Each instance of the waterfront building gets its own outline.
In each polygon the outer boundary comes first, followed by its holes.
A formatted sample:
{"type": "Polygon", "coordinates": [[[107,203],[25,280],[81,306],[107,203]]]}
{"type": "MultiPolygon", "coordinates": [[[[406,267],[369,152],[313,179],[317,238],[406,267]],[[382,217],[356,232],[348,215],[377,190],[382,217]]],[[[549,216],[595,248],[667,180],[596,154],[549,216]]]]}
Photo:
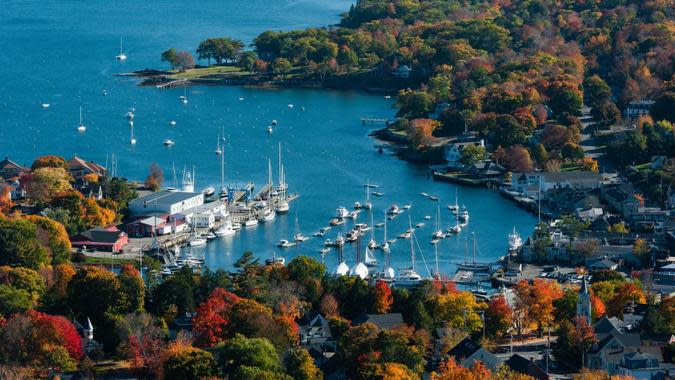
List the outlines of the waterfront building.
{"type": "Polygon", "coordinates": [[[602,176],[597,173],[589,171],[583,172],[529,172],[513,173],[512,178],[511,187],[515,190],[534,199],[538,199],[540,193],[544,194],[550,190],[559,189],[591,190],[600,188],[602,184],[602,176]]]}
{"type": "Polygon", "coordinates": [[[0,178],[5,180],[10,181],[17,179],[24,173],[28,173],[31,169],[18,164],[7,157],[6,156],[4,160],[0,161],[0,178]]]}
{"type": "Polygon", "coordinates": [[[465,167],[460,161],[462,154],[462,150],[467,146],[472,145],[476,146],[485,147],[485,143],[484,140],[476,137],[471,137],[469,138],[461,139],[461,141],[458,141],[447,144],[444,149],[444,157],[447,163],[447,167],[451,169],[460,169],[465,167]]]}
{"type": "Polygon", "coordinates": [[[603,216],[604,212],[602,208],[596,207],[584,208],[586,209],[577,208],[575,213],[577,218],[585,222],[592,222],[599,218],[603,216]]]}
{"type": "Polygon", "coordinates": [[[156,214],[166,214],[173,215],[181,213],[187,210],[204,204],[204,196],[202,193],[182,192],[176,192],[164,190],[146,195],[133,200],[129,204],[129,210],[133,216],[148,216],[156,214]]]}
{"type": "Polygon", "coordinates": [[[173,233],[179,233],[185,231],[186,227],[185,221],[181,220],[169,220],[168,215],[161,215],[159,216],[151,216],[146,218],[140,219],[126,225],[126,230],[129,236],[136,237],[148,237],[156,235],[165,235],[173,233]]]}
{"type": "Polygon", "coordinates": [[[128,242],[128,237],[126,233],[113,226],[107,227],[97,227],[83,232],[71,238],[71,245],[75,248],[86,248],[87,250],[91,250],[111,252],[120,252],[128,242]]]}
{"type": "Polygon", "coordinates": [[[106,169],[102,166],[92,161],[86,161],[74,155],[71,159],[66,162],[66,166],[67,170],[71,176],[76,181],[80,181],[84,182],[84,178],[86,175],[93,174],[99,176],[104,176],[106,169]]]}

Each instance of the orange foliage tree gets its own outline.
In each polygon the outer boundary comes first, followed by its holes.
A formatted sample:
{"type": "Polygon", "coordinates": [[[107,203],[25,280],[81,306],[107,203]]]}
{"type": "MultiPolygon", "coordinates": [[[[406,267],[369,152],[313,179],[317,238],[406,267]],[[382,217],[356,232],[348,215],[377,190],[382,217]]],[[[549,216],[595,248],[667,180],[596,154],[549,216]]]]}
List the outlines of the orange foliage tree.
{"type": "Polygon", "coordinates": [[[432,372],[431,377],[432,380],[487,380],[491,375],[491,371],[485,367],[486,366],[477,360],[471,368],[467,368],[460,365],[452,357],[441,363],[437,372],[432,372]]]}
{"type": "Polygon", "coordinates": [[[3,214],[13,207],[13,203],[11,197],[11,187],[7,185],[3,185],[1,186],[0,187],[0,214],[3,214]]]}
{"type": "Polygon", "coordinates": [[[375,313],[382,314],[387,313],[391,307],[393,303],[393,297],[390,289],[388,285],[383,281],[377,281],[376,285],[372,289],[374,301],[373,302],[373,309],[375,313]]]}
{"type": "Polygon", "coordinates": [[[506,301],[506,299],[502,294],[494,297],[489,301],[485,316],[486,320],[485,324],[487,333],[492,336],[502,336],[507,333],[513,322],[513,311],[506,301]]]}
{"type": "Polygon", "coordinates": [[[514,145],[508,149],[505,153],[504,159],[504,163],[507,169],[514,172],[521,172],[528,171],[532,170],[533,166],[533,162],[530,156],[529,151],[520,145],[514,145]]]}
{"type": "Polygon", "coordinates": [[[646,298],[642,289],[633,282],[624,282],[615,289],[614,297],[607,303],[607,313],[610,317],[614,316],[623,317],[623,312],[626,306],[630,302],[639,303],[641,304],[646,302],[646,298]]]}
{"type": "Polygon", "coordinates": [[[526,315],[530,321],[536,323],[539,334],[541,336],[544,325],[549,325],[553,319],[553,301],[559,298],[563,295],[560,285],[557,282],[535,278],[531,285],[527,280],[521,280],[514,289],[516,296],[516,308],[524,310],[526,315]]]}
{"type": "Polygon", "coordinates": [[[414,148],[418,148],[418,147],[431,144],[435,139],[433,135],[434,130],[441,124],[437,121],[432,119],[414,119],[411,120],[407,129],[409,139],[414,148]]]}
{"type": "Polygon", "coordinates": [[[591,171],[597,173],[599,170],[599,168],[597,160],[593,159],[592,157],[586,156],[579,160],[578,163],[584,171],[591,171]]]}

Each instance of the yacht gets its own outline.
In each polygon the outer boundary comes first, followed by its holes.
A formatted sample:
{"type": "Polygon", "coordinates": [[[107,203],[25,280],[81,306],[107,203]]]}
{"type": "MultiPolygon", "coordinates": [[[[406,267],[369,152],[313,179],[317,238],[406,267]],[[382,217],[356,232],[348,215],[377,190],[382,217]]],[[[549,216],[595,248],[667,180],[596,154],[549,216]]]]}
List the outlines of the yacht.
{"type": "Polygon", "coordinates": [[[294,236],[294,240],[299,243],[302,242],[309,240],[309,237],[304,236],[302,233],[296,233],[294,236]]]}
{"type": "Polygon", "coordinates": [[[437,206],[436,221],[435,230],[432,235],[433,239],[441,239],[445,238],[445,234],[444,234],[441,226],[440,211],[440,203],[438,203],[437,206]]]}
{"type": "Polygon", "coordinates": [[[122,37],[120,37],[120,50],[119,54],[114,58],[119,61],[123,61],[127,59],[127,57],[124,53],[123,50],[122,41],[122,37]]]}
{"type": "Polygon", "coordinates": [[[273,251],[273,255],[272,258],[269,258],[265,260],[266,264],[268,265],[272,265],[279,264],[283,266],[285,263],[285,258],[281,256],[276,256],[276,252],[273,251]]]}
{"type": "Polygon", "coordinates": [[[79,120],[79,125],[77,129],[79,133],[80,132],[81,133],[86,131],[86,127],[83,123],[82,114],[82,107],[80,107],[79,120]]]}
{"type": "Polygon", "coordinates": [[[166,139],[165,141],[164,139],[163,145],[169,147],[174,145],[175,143],[170,139],[166,139]]]}
{"type": "Polygon", "coordinates": [[[469,218],[469,214],[467,208],[463,205],[458,215],[459,219],[465,222],[468,222],[469,218]]]}
{"type": "MultiPolygon", "coordinates": [[[[473,243],[473,262],[468,262],[466,256],[464,263],[457,263],[456,265],[458,271],[477,272],[481,272],[490,273],[492,270],[492,264],[488,263],[484,263],[476,262],[476,240],[475,235],[476,234],[472,233],[473,243]]],[[[468,248],[465,243],[465,257],[467,252],[468,248]]]]}
{"type": "Polygon", "coordinates": [[[285,239],[281,239],[277,245],[277,246],[281,248],[289,248],[295,246],[296,244],[285,239]]]}
{"type": "Polygon", "coordinates": [[[509,251],[512,252],[517,251],[522,245],[522,241],[521,237],[514,227],[512,232],[508,235],[508,239],[509,251]]]}
{"type": "Polygon", "coordinates": [[[349,215],[349,211],[344,207],[340,207],[336,209],[336,216],[339,218],[343,219],[348,217],[349,215]]]}
{"type": "Polygon", "coordinates": [[[266,209],[262,216],[259,219],[260,222],[269,222],[273,221],[276,217],[276,212],[270,208],[266,209]]]}
{"type": "Polygon", "coordinates": [[[196,247],[205,246],[207,242],[207,239],[202,237],[198,235],[195,235],[191,240],[190,238],[189,245],[192,247],[196,247]]]}
{"type": "Polygon", "coordinates": [[[278,167],[279,175],[279,183],[276,190],[279,195],[276,210],[277,213],[282,214],[286,213],[290,210],[290,206],[287,197],[288,184],[285,181],[285,174],[284,167],[282,162],[281,149],[281,143],[279,143],[278,149],[278,153],[279,169],[278,167]]]}
{"type": "Polygon", "coordinates": [[[229,236],[235,234],[236,230],[234,229],[230,220],[227,220],[223,225],[214,231],[214,234],[219,237],[229,236]]]}
{"type": "Polygon", "coordinates": [[[454,204],[450,204],[447,206],[450,211],[456,214],[459,209],[458,202],[457,190],[456,188],[455,195],[455,202],[454,204]]]}
{"type": "Polygon", "coordinates": [[[253,227],[259,224],[258,219],[254,218],[250,218],[245,221],[244,225],[246,228],[253,227]]]}
{"type": "Polygon", "coordinates": [[[212,240],[216,238],[217,237],[214,233],[210,232],[204,236],[207,240],[212,240]]]}
{"type": "Polygon", "coordinates": [[[415,270],[415,258],[414,243],[412,238],[411,240],[410,246],[411,252],[411,267],[409,268],[400,270],[399,274],[396,280],[396,285],[404,287],[409,286],[414,286],[418,284],[423,280],[422,276],[418,274],[415,270]]]}
{"type": "Polygon", "coordinates": [[[384,226],[384,230],[383,241],[380,247],[384,252],[389,252],[390,248],[389,246],[390,244],[388,240],[387,239],[387,225],[386,220],[387,222],[386,213],[385,211],[384,226]]]}
{"type": "Polygon", "coordinates": [[[272,177],[271,160],[268,159],[268,193],[267,198],[269,202],[269,206],[265,210],[263,214],[259,219],[262,222],[269,222],[273,221],[276,217],[276,211],[272,207],[272,190],[273,186],[272,181],[272,177]]]}
{"type": "Polygon", "coordinates": [[[372,204],[370,200],[370,190],[371,186],[368,179],[366,186],[365,185],[366,191],[366,198],[365,202],[361,205],[362,207],[363,208],[368,210],[372,209],[372,204]]]}

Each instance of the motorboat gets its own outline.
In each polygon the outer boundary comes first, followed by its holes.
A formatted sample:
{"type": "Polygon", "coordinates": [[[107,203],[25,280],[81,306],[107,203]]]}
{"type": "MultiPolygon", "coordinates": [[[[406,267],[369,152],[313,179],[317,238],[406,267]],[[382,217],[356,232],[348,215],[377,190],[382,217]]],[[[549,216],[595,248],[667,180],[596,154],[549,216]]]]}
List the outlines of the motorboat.
{"type": "Polygon", "coordinates": [[[176,126],[176,121],[172,120],[168,123],[172,126],[176,126]]]}
{"type": "Polygon", "coordinates": [[[214,234],[219,237],[229,236],[235,234],[236,230],[234,229],[232,224],[230,220],[227,220],[223,225],[214,231],[214,234]]]}
{"type": "Polygon", "coordinates": [[[390,215],[396,215],[401,213],[402,212],[396,204],[392,204],[394,205],[391,205],[387,212],[390,215]]]}
{"type": "Polygon", "coordinates": [[[363,207],[361,203],[357,201],[355,202],[354,203],[354,209],[361,209],[363,207]]]}
{"type": "Polygon", "coordinates": [[[46,109],[50,107],[50,104],[48,103],[42,103],[41,106],[43,109],[46,109]]]}
{"type": "Polygon", "coordinates": [[[175,143],[170,139],[166,139],[165,141],[164,139],[163,145],[169,147],[174,145],[175,143]]]}
{"type": "Polygon", "coordinates": [[[438,239],[433,239],[430,241],[430,245],[431,244],[435,245],[439,243],[441,241],[438,239]]]}
{"type": "Polygon", "coordinates": [[[125,116],[128,120],[133,121],[134,117],[135,117],[133,109],[130,109],[125,115],[125,116]]]}
{"type": "Polygon", "coordinates": [[[348,217],[349,215],[349,211],[344,207],[340,207],[336,209],[336,216],[339,218],[343,219],[348,217]]]}
{"type": "Polygon", "coordinates": [[[207,243],[207,239],[200,236],[194,236],[191,240],[190,238],[189,245],[192,247],[196,247],[205,246],[207,243]]]}
{"type": "Polygon", "coordinates": [[[404,210],[409,210],[411,207],[411,205],[409,204],[407,204],[403,206],[404,210]]]}
{"type": "Polygon", "coordinates": [[[419,223],[417,223],[415,227],[418,228],[423,228],[425,225],[425,223],[421,222],[419,223]]]}
{"type": "Polygon", "coordinates": [[[250,218],[245,221],[244,225],[246,228],[253,227],[259,224],[258,219],[254,218],[250,218]]]}
{"type": "Polygon", "coordinates": [[[287,213],[290,209],[289,203],[285,200],[281,200],[277,205],[276,208],[276,212],[280,214],[282,214],[287,213]]]}
{"type": "Polygon", "coordinates": [[[398,235],[398,238],[403,239],[409,239],[412,235],[412,233],[410,231],[406,231],[398,235]]]}
{"type": "Polygon", "coordinates": [[[233,223],[232,224],[232,229],[236,231],[240,230],[242,227],[241,223],[235,222],[233,223]]]}
{"type": "Polygon", "coordinates": [[[272,132],[273,134],[273,128],[271,125],[267,127],[267,132],[271,134],[272,132]]]}
{"type": "Polygon", "coordinates": [[[270,208],[266,209],[262,216],[259,219],[260,222],[269,222],[273,221],[276,217],[276,212],[270,208]]]}
{"type": "Polygon", "coordinates": [[[353,219],[355,220],[358,216],[359,213],[356,211],[352,211],[348,213],[348,218],[353,219]]]}
{"type": "Polygon", "coordinates": [[[294,108],[294,105],[292,104],[288,104],[288,108],[290,109],[294,108]]]}
{"type": "Polygon", "coordinates": [[[517,251],[522,245],[522,241],[521,237],[514,227],[512,232],[508,235],[508,241],[509,251],[512,252],[517,251]]]}
{"type": "Polygon", "coordinates": [[[380,192],[372,192],[373,195],[380,197],[382,197],[384,194],[380,192]]]}
{"type": "Polygon", "coordinates": [[[324,236],[325,232],[321,231],[318,231],[314,233],[313,236],[315,237],[319,237],[324,236]]]}
{"type": "Polygon", "coordinates": [[[468,222],[469,218],[469,214],[467,208],[464,206],[463,205],[458,215],[458,218],[461,220],[465,222],[468,222]]]}
{"type": "Polygon", "coordinates": [[[323,254],[322,255],[326,254],[330,252],[330,249],[328,248],[323,248],[319,250],[319,253],[323,254]]]}
{"type": "Polygon", "coordinates": [[[428,193],[422,192],[419,194],[422,195],[423,197],[427,197],[430,195],[426,194],[428,193]]]}
{"type": "Polygon", "coordinates": [[[277,245],[277,246],[281,248],[289,248],[295,246],[296,244],[285,239],[281,239],[277,245]]]}
{"type": "Polygon", "coordinates": [[[271,125],[273,126],[276,126],[278,123],[276,119],[274,119],[271,121],[271,125]]]}
{"type": "Polygon", "coordinates": [[[215,193],[215,188],[212,186],[210,186],[202,190],[202,193],[206,196],[208,197],[214,195],[215,193]]]}
{"type": "Polygon", "coordinates": [[[208,240],[212,240],[216,238],[217,237],[214,233],[210,232],[207,234],[203,236],[208,240]]]}
{"type": "Polygon", "coordinates": [[[346,222],[342,219],[334,218],[335,219],[331,219],[329,223],[331,226],[335,226],[340,225],[345,223],[346,222]]]}
{"type": "Polygon", "coordinates": [[[299,243],[302,242],[309,240],[309,237],[304,236],[302,233],[298,233],[294,235],[294,240],[299,243]]]}
{"type": "Polygon", "coordinates": [[[429,199],[433,201],[438,201],[438,197],[431,195],[429,195],[428,198],[429,199]]]}

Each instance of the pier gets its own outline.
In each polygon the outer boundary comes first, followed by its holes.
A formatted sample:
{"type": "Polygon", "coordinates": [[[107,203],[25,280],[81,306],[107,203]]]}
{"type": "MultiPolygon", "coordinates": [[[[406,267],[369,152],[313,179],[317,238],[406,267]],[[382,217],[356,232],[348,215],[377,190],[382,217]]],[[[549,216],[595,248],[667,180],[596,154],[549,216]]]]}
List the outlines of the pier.
{"type": "Polygon", "coordinates": [[[177,79],[179,80],[175,80],[160,84],[156,85],[155,87],[159,89],[169,88],[175,86],[184,85],[188,83],[188,79],[177,79]]]}
{"type": "Polygon", "coordinates": [[[373,125],[380,124],[389,125],[391,121],[389,119],[385,118],[377,118],[361,117],[361,124],[364,125],[373,125]]]}

